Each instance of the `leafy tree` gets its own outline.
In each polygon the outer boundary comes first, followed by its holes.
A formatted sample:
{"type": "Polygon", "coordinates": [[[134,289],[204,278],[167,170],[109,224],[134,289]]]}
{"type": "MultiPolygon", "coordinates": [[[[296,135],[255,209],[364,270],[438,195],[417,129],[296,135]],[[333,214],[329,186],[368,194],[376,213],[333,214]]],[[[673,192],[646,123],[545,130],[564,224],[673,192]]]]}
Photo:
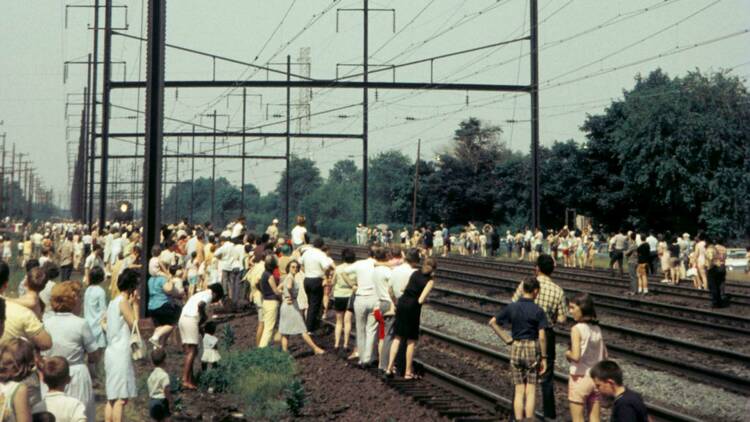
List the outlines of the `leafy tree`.
{"type": "MultiPolygon", "coordinates": [[[[413,186],[414,165],[408,157],[399,151],[391,150],[379,154],[369,161],[368,184],[368,218],[371,222],[378,223],[401,222],[410,221],[413,186]]],[[[359,217],[356,221],[360,221],[359,217]]]]}
{"type": "Polygon", "coordinates": [[[720,73],[705,75],[698,71],[690,72],[683,78],[671,78],[659,69],[645,77],[637,76],[634,89],[624,92],[624,99],[613,103],[603,115],[589,116],[582,128],[588,134],[583,185],[586,194],[582,202],[592,215],[612,227],[625,223],[646,226],[661,230],[694,231],[697,223],[714,235],[737,237],[750,235],[750,131],[747,124],[750,119],[750,96],[739,78],[720,73]]]}
{"type": "MultiPolygon", "coordinates": [[[[298,214],[307,214],[303,208],[303,200],[324,183],[319,171],[313,160],[292,156],[290,162],[290,193],[289,197],[290,211],[290,224],[293,225],[294,216],[298,214]]],[[[286,187],[287,173],[285,168],[282,172],[281,178],[275,191],[278,199],[277,208],[282,216],[285,209],[286,187]]]]}

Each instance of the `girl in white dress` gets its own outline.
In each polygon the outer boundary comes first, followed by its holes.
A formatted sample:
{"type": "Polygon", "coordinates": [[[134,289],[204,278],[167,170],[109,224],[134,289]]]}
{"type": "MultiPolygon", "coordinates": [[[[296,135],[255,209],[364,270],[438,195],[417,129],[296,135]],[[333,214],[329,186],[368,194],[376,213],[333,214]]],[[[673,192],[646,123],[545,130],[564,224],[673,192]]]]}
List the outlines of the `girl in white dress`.
{"type": "Polygon", "coordinates": [[[201,366],[204,371],[210,367],[214,367],[218,361],[220,361],[221,357],[217,349],[218,347],[218,338],[214,335],[217,327],[215,321],[207,321],[204,327],[204,333],[202,343],[203,352],[201,358],[201,366]]]}

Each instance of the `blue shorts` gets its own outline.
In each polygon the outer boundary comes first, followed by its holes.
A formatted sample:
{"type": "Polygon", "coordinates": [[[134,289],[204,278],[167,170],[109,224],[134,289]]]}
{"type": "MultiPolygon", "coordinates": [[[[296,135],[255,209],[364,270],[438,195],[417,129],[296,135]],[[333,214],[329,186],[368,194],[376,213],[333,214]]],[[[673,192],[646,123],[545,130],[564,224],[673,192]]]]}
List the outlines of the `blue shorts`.
{"type": "Polygon", "coordinates": [[[188,283],[192,286],[196,285],[198,281],[199,276],[192,276],[188,278],[188,283]]]}

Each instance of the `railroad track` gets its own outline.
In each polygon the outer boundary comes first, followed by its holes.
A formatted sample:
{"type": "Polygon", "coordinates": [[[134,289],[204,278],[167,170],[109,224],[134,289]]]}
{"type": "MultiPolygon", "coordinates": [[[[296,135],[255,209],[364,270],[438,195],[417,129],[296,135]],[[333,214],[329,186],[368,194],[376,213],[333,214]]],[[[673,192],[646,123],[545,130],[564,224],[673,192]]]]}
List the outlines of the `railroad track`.
{"type": "MultiPolygon", "coordinates": [[[[510,362],[509,356],[496,350],[464,340],[460,338],[441,332],[432,328],[422,327],[421,332],[422,336],[428,337],[433,340],[444,343],[449,347],[455,347],[467,352],[470,352],[499,363],[504,366],[508,366],[510,362]]],[[[670,421],[697,422],[699,419],[662,406],[646,402],[650,415],[658,421],[670,421]]],[[[567,391],[567,387],[568,375],[555,370],[554,375],[556,383],[562,384],[563,390],[567,391]]],[[[537,418],[542,418],[541,414],[537,412],[537,418]]],[[[540,402],[541,398],[536,399],[540,402]]]]}
{"type": "MultiPolygon", "coordinates": [[[[394,378],[385,380],[386,384],[403,394],[408,395],[421,404],[456,422],[506,420],[512,412],[512,403],[510,399],[501,396],[485,388],[442,370],[419,359],[414,359],[415,368],[424,375],[420,382],[394,378]]],[[[379,377],[378,370],[373,368],[369,370],[374,376],[379,377]]],[[[323,320],[322,322],[333,328],[333,322],[323,320]]]]}
{"type": "MultiPolygon", "coordinates": [[[[595,286],[601,286],[620,289],[627,289],[630,281],[617,277],[613,277],[570,268],[557,267],[554,274],[555,280],[563,282],[567,281],[595,286]]],[[[531,274],[534,268],[530,266],[492,260],[461,257],[440,258],[445,264],[458,266],[476,268],[494,272],[527,275],[531,274]]],[[[650,279],[649,286],[651,293],[661,294],[694,300],[700,305],[708,306],[710,302],[710,297],[707,291],[685,286],[675,286],[662,283],[650,279]]],[[[735,290],[729,293],[732,305],[750,306],[750,294],[735,290]]]]}
{"type": "MultiPolygon", "coordinates": [[[[526,275],[530,274],[534,268],[532,264],[524,262],[513,262],[501,261],[494,258],[478,257],[471,257],[456,255],[452,255],[448,257],[440,257],[439,262],[449,265],[477,268],[504,273],[512,273],[526,275]]],[[[599,285],[624,289],[628,288],[628,280],[618,276],[611,276],[608,271],[599,269],[593,270],[587,270],[574,268],[556,267],[555,272],[555,280],[589,284],[594,286],[599,285]]],[[[652,276],[649,280],[649,288],[651,292],[661,294],[693,300],[699,305],[709,306],[710,296],[707,291],[695,289],[687,286],[674,286],[660,283],[660,277],[652,276]]],[[[750,283],[727,282],[725,286],[733,305],[750,306],[750,283]]],[[[366,256],[367,247],[334,243],[330,246],[338,253],[345,247],[353,248],[359,257],[366,256]]]]}
{"type": "MultiPolygon", "coordinates": [[[[715,369],[718,366],[737,369],[744,368],[746,373],[750,371],[750,355],[693,343],[669,337],[604,323],[600,323],[608,349],[616,355],[655,368],[664,370],[700,382],[707,382],[741,394],[750,395],[750,378],[715,369]],[[679,352],[678,357],[670,356],[662,349],[655,352],[653,344],[677,348],[679,352]]],[[[428,304],[456,313],[470,316],[474,319],[485,320],[489,319],[510,302],[489,297],[438,287],[432,290],[440,299],[432,297],[428,304]],[[453,298],[453,301],[446,301],[445,298],[453,298]]],[[[555,331],[559,341],[567,344],[570,336],[569,330],[557,327],[555,331]]]]}
{"type": "MultiPolygon", "coordinates": [[[[598,307],[607,309],[614,313],[622,313],[630,315],[635,313],[639,316],[653,318],[657,320],[668,320],[733,334],[750,335],[750,318],[723,313],[719,313],[697,308],[657,302],[631,297],[566,288],[565,292],[569,296],[585,292],[590,294],[594,299],[598,307]]],[[[513,291],[517,288],[519,280],[444,268],[439,267],[436,273],[436,277],[441,280],[460,283],[485,288],[507,291],[513,291]]]]}

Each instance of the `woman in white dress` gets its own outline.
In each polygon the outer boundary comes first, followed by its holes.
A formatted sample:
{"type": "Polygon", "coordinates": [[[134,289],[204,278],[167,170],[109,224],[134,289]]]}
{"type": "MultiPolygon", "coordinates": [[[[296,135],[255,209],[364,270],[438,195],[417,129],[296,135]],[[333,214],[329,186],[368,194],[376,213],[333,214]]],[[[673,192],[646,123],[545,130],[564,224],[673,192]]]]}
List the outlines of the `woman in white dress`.
{"type": "Polygon", "coordinates": [[[56,284],[51,293],[51,305],[53,312],[45,314],[44,323],[45,328],[52,338],[52,348],[44,352],[43,356],[62,356],[69,362],[71,380],[65,389],[65,394],[80,400],[85,407],[87,420],[93,422],[95,417],[95,407],[91,377],[83,355],[88,354],[90,363],[98,359],[99,346],[86,320],[76,315],[80,309],[80,288],[77,282],[68,281],[56,284]]]}
{"type": "Polygon", "coordinates": [[[136,324],[139,313],[139,296],[136,290],[141,279],[137,270],[127,269],[120,274],[117,282],[120,293],[110,303],[107,310],[107,346],[105,354],[106,389],[107,403],[105,409],[105,422],[118,422],[123,420],[124,408],[129,399],[137,397],[137,389],[134,366],[131,354],[130,339],[132,326],[136,324]]]}

